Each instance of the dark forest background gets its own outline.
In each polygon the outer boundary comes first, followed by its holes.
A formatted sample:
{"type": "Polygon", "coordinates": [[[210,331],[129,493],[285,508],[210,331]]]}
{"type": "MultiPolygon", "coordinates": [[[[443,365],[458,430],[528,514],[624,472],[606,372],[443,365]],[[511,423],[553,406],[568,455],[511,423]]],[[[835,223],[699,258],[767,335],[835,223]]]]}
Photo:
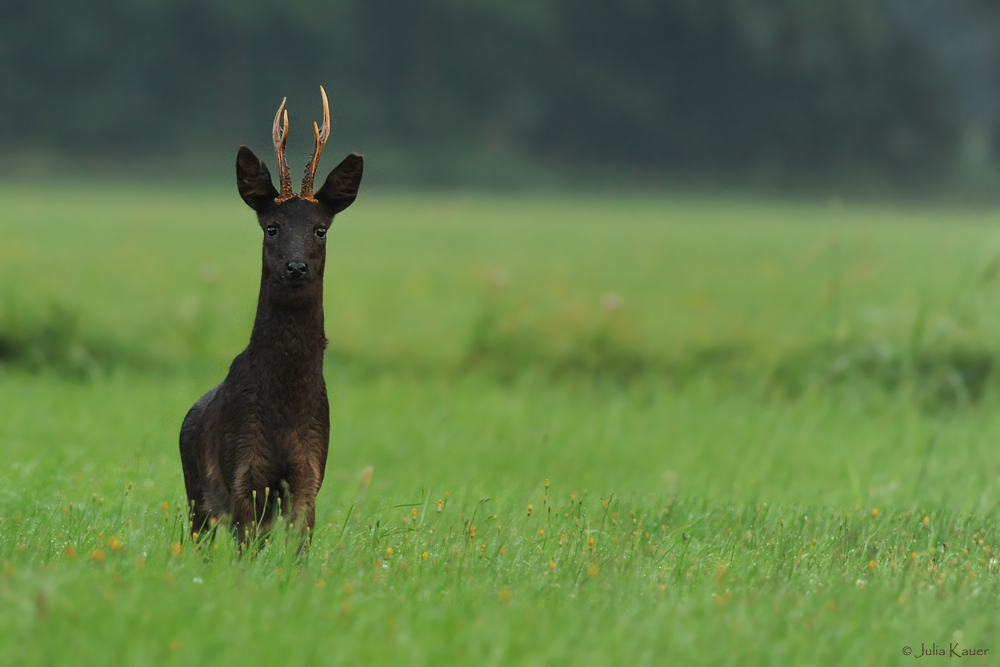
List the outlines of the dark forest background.
{"type": "Polygon", "coordinates": [[[89,3],[2,0],[0,12],[0,149],[4,174],[21,176],[74,164],[133,171],[140,165],[178,179],[212,171],[245,142],[269,159],[269,123],[283,95],[289,96],[293,150],[307,154],[312,121],[319,118],[319,83],[331,94],[334,116],[333,153],[361,150],[382,182],[405,184],[519,184],[546,177],[617,184],[681,181],[776,186],[830,184],[994,186],[1000,122],[1000,5],[982,0],[430,0],[294,0],[282,4],[253,0],[105,0],[89,3]]]}

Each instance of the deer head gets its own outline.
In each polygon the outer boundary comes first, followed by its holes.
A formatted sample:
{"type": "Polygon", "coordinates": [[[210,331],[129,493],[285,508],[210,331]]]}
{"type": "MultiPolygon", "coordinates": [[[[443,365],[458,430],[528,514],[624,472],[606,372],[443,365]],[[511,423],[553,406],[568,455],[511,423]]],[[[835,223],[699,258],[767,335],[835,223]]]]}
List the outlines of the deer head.
{"type": "Polygon", "coordinates": [[[326,234],[334,216],[351,205],[356,199],[363,171],[363,157],[353,152],[331,171],[321,188],[314,193],[313,184],[322,151],[330,133],[329,103],[324,89],[320,87],[323,105],[323,126],[314,123],[315,148],[306,168],[300,193],[296,196],[292,189],[291,178],[284,152],[288,134],[288,117],[284,99],[273,122],[272,133],[279,173],[280,191],[275,189],[266,165],[246,146],[241,146],[237,156],[237,184],[242,199],[257,213],[258,221],[264,233],[263,270],[266,277],[285,285],[297,287],[323,280],[326,234]]]}

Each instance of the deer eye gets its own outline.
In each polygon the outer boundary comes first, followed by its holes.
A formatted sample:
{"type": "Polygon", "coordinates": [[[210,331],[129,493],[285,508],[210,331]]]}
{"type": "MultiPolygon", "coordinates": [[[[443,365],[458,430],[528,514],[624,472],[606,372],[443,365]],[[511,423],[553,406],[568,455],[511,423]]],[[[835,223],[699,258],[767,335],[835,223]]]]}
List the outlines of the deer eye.
{"type": "Polygon", "coordinates": [[[317,237],[322,238],[326,236],[327,229],[324,227],[319,227],[320,228],[317,228],[315,234],[316,232],[317,237]]]}
{"type": "Polygon", "coordinates": [[[277,235],[278,231],[276,227],[272,225],[266,228],[266,232],[269,237],[273,237],[277,235]]]}

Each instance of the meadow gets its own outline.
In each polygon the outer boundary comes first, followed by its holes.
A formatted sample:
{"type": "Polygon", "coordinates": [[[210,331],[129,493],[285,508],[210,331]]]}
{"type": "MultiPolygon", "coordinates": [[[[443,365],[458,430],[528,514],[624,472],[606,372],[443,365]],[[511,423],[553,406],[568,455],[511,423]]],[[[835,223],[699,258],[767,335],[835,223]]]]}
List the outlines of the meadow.
{"type": "Polygon", "coordinates": [[[184,414],[246,344],[256,303],[261,232],[234,190],[81,187],[0,189],[0,664],[229,664],[270,661],[316,664],[904,664],[931,650],[979,651],[976,664],[998,664],[1000,523],[1000,215],[991,209],[679,196],[413,194],[371,191],[336,221],[329,237],[326,282],[327,374],[332,406],[331,453],[311,547],[300,557],[279,528],[258,555],[240,558],[228,537],[193,542],[186,533],[177,433],[184,414]]]}

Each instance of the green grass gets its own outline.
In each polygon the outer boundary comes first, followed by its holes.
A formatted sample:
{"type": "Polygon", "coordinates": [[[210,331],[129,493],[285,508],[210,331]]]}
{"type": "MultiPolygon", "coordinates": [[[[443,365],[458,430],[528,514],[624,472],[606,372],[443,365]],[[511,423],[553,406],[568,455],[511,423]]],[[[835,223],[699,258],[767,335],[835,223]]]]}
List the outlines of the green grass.
{"type": "Polygon", "coordinates": [[[0,484],[0,664],[235,664],[250,662],[450,664],[909,664],[903,646],[991,649],[981,664],[997,663],[1000,526],[1000,394],[993,369],[998,349],[995,212],[688,199],[431,196],[372,193],[341,217],[331,238],[326,302],[333,435],[313,544],[304,558],[278,534],[256,557],[240,559],[230,538],[190,543],[179,511],[184,499],[176,438],[185,409],[220,377],[247,339],[255,305],[260,233],[235,193],[82,189],[61,192],[0,190],[0,484]],[[360,484],[366,466],[375,469],[369,486],[360,484]]]}

